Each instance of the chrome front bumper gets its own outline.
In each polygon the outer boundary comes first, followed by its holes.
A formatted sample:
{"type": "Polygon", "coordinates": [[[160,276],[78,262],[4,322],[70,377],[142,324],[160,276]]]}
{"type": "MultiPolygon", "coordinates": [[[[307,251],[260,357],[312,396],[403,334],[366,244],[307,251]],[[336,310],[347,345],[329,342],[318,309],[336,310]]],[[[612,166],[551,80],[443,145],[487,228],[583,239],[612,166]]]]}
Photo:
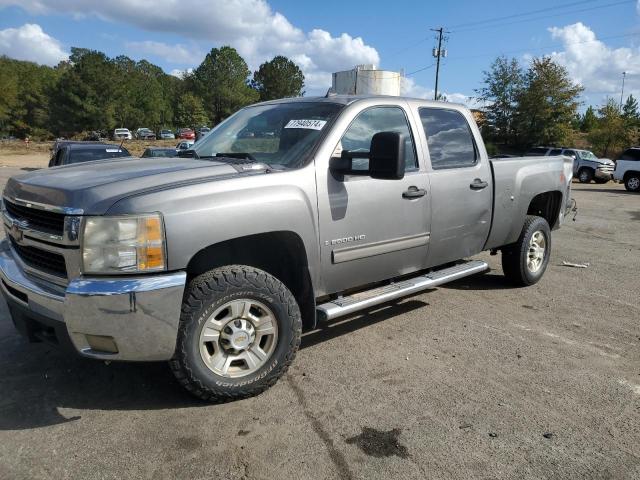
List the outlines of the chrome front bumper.
{"type": "Polygon", "coordinates": [[[15,304],[28,316],[43,318],[59,327],[64,324],[74,348],[83,356],[106,360],[155,361],[168,360],[174,355],[183,294],[186,280],[186,272],[179,272],[150,276],[87,278],[80,277],[71,281],[65,289],[34,278],[24,272],[16,260],[7,240],[0,241],[0,287],[9,304],[15,304]]]}

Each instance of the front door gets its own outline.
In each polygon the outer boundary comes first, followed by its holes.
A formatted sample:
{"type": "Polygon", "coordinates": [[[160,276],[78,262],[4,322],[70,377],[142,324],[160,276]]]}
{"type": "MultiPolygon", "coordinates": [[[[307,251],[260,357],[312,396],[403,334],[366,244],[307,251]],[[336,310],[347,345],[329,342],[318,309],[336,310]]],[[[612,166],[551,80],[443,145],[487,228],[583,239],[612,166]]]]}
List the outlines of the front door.
{"type": "MultiPolygon", "coordinates": [[[[361,153],[368,152],[373,134],[385,131],[393,131],[403,133],[406,139],[405,176],[400,180],[381,180],[362,175],[335,175],[330,171],[328,157],[318,164],[318,200],[323,283],[327,294],[412,272],[424,266],[429,238],[429,206],[428,175],[418,164],[414,139],[406,110],[398,105],[378,105],[351,113],[352,119],[337,142],[332,156],[339,156],[342,150],[361,153]]],[[[368,170],[368,158],[353,159],[353,169],[368,170]]]]}
{"type": "Polygon", "coordinates": [[[431,238],[428,256],[428,266],[435,266],[464,258],[482,251],[490,231],[493,195],[492,174],[488,159],[481,155],[470,127],[472,121],[471,117],[467,118],[457,109],[423,107],[418,110],[426,140],[431,166],[430,176],[432,211],[431,238]]]}

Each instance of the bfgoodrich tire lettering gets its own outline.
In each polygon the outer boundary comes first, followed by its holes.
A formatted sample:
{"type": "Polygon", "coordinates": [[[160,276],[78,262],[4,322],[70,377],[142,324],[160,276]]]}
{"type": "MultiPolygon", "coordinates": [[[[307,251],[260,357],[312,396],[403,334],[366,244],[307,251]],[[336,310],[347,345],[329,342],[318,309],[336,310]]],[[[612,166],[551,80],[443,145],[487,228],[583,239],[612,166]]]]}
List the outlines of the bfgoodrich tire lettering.
{"type": "MultiPolygon", "coordinates": [[[[276,278],[261,270],[247,266],[234,265],[219,268],[198,276],[189,283],[184,297],[176,350],[174,357],[170,362],[170,366],[178,381],[194,395],[204,400],[219,402],[249,397],[260,393],[274,384],[286,371],[293,360],[299,347],[302,325],[299,307],[290,291],[276,278]],[[248,303],[262,306],[272,314],[272,318],[276,322],[277,342],[271,354],[262,365],[246,374],[232,377],[217,373],[205,362],[201,352],[201,334],[213,314],[235,302],[248,303]]],[[[229,347],[228,340],[226,345],[236,356],[235,343],[229,347]]]]}
{"type": "Polygon", "coordinates": [[[511,283],[520,286],[528,286],[537,283],[542,277],[548,264],[551,250],[551,235],[549,225],[543,217],[527,215],[520,237],[515,243],[502,248],[502,263],[504,274],[511,283]]]}

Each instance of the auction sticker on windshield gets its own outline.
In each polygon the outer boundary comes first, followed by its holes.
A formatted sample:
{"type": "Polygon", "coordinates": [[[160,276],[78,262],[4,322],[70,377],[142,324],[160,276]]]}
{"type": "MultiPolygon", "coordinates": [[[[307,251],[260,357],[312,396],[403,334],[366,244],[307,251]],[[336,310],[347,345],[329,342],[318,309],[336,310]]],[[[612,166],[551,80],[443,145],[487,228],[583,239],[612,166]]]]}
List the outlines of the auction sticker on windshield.
{"type": "Polygon", "coordinates": [[[311,120],[302,119],[298,120],[291,120],[286,124],[284,128],[310,129],[315,130],[321,130],[327,122],[326,120],[311,120]]]}

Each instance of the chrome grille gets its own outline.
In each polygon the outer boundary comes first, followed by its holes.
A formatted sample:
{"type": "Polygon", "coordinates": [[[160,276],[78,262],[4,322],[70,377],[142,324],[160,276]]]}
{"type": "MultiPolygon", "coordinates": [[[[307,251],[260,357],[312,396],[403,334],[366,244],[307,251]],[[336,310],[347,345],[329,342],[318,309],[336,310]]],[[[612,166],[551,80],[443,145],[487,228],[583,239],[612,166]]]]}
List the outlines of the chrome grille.
{"type": "Polygon", "coordinates": [[[5,207],[10,216],[17,220],[26,222],[30,228],[33,228],[57,235],[63,236],[65,214],[45,210],[27,207],[13,203],[5,199],[4,201],[5,207]]]}
{"type": "Polygon", "coordinates": [[[25,264],[37,270],[66,279],[67,277],[67,271],[65,259],[62,255],[35,247],[22,245],[18,244],[13,237],[9,236],[12,246],[14,250],[25,264]]]}

